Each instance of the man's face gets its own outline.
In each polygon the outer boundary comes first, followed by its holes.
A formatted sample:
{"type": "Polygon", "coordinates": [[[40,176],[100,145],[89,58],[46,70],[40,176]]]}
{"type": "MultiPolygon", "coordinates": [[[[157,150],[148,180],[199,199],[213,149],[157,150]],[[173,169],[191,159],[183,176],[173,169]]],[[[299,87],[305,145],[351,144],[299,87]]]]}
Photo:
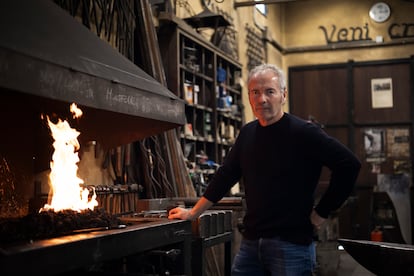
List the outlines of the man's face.
{"type": "Polygon", "coordinates": [[[281,91],[277,76],[271,70],[265,70],[267,71],[260,72],[252,76],[248,84],[249,97],[249,101],[253,112],[259,121],[262,126],[269,125],[278,121],[282,117],[283,113],[283,106],[285,102],[286,96],[286,91],[281,91]]]}

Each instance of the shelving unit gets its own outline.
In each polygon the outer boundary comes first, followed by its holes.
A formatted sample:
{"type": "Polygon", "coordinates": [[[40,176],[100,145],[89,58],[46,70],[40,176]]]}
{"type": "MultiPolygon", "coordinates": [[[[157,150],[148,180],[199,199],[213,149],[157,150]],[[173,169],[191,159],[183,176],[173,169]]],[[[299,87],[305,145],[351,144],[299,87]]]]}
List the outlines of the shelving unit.
{"type": "Polygon", "coordinates": [[[178,129],[181,144],[185,156],[192,165],[191,172],[197,174],[201,186],[206,183],[217,167],[221,164],[232,145],[243,123],[242,110],[242,96],[240,83],[242,66],[203,37],[181,19],[166,14],[159,17],[160,25],[158,32],[158,38],[168,84],[168,88],[186,102],[186,125],[178,129]]]}
{"type": "Polygon", "coordinates": [[[372,229],[379,229],[382,233],[382,241],[387,242],[401,243],[402,244],[406,243],[403,238],[396,210],[389,195],[385,192],[373,192],[372,213],[372,229]]]}

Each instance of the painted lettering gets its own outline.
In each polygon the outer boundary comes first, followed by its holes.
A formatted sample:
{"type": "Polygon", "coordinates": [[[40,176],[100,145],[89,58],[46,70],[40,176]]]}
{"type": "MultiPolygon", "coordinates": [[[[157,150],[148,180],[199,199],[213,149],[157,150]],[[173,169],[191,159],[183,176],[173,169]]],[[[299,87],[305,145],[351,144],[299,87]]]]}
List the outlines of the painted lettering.
{"type": "Polygon", "coordinates": [[[344,28],[340,28],[342,29],[339,29],[337,36],[337,41],[339,42],[343,42],[348,41],[348,30],[344,28]]]}
{"type": "Polygon", "coordinates": [[[332,30],[330,36],[328,37],[327,29],[323,26],[319,26],[319,27],[324,33],[326,42],[328,43],[332,43],[332,39],[334,35],[336,30],[336,26],[334,25],[332,25],[332,30]]]}
{"type": "Polygon", "coordinates": [[[367,23],[362,27],[358,27],[340,28],[337,32],[337,27],[333,24],[330,32],[328,36],[328,29],[323,26],[319,26],[319,27],[323,32],[325,39],[327,43],[344,42],[368,40],[372,40],[369,36],[369,28],[367,23]],[[333,39],[336,37],[336,40],[333,39]]]}
{"type": "Polygon", "coordinates": [[[405,38],[414,37],[414,23],[402,23],[400,24],[394,23],[390,25],[388,29],[388,33],[391,39],[400,38],[405,38]]]}
{"type": "Polygon", "coordinates": [[[350,27],[350,28],[352,35],[352,39],[353,41],[358,40],[365,40],[370,39],[369,36],[369,31],[368,24],[364,24],[366,25],[363,27],[350,27]],[[363,36],[364,32],[363,29],[365,29],[365,39],[363,36]]]}
{"type": "Polygon", "coordinates": [[[404,37],[414,37],[414,23],[403,23],[404,27],[405,25],[404,37]]]}

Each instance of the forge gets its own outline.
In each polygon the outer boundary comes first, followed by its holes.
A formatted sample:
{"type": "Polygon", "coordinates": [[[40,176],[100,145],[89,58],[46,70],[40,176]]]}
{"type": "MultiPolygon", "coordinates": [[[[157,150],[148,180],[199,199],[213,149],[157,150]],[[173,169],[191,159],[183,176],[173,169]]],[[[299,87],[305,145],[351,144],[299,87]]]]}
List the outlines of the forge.
{"type": "Polygon", "coordinates": [[[0,39],[0,123],[2,130],[0,137],[0,275],[27,274],[56,275],[86,272],[92,267],[105,262],[119,261],[155,248],[170,247],[182,249],[180,274],[191,274],[190,270],[183,260],[189,258],[191,238],[191,222],[171,221],[166,218],[125,223],[121,221],[121,214],[109,214],[100,208],[78,211],[70,210],[56,211],[49,210],[38,212],[39,208],[30,208],[33,195],[38,193],[39,187],[35,176],[49,169],[53,150],[49,128],[41,116],[46,115],[55,121],[59,118],[66,120],[81,133],[78,140],[82,146],[93,141],[106,150],[137,141],[183,125],[185,121],[184,102],[153,78],[84,26],[52,1],[33,1],[17,0],[0,2],[0,30],[3,34],[0,39]],[[82,119],[72,119],[68,106],[75,102],[84,114],[82,119]]]}
{"type": "Polygon", "coordinates": [[[101,230],[115,229],[120,227],[121,223],[119,218],[106,212],[104,209],[98,209],[96,210],[85,210],[80,212],[69,210],[63,210],[58,212],[50,211],[42,211],[38,213],[31,213],[22,217],[16,218],[0,218],[0,245],[8,245],[34,241],[85,232],[89,232],[101,230]]]}

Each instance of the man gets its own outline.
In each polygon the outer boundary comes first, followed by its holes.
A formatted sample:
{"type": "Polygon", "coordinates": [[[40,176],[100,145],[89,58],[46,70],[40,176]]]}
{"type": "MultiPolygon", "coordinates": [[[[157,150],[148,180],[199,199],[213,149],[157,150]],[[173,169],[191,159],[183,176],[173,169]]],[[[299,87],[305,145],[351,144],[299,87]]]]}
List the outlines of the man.
{"type": "Polygon", "coordinates": [[[339,208],[345,201],[352,191],[361,166],[360,162],[352,152],[335,139],[329,136],[317,125],[284,112],[283,108],[287,95],[286,83],[283,72],[274,65],[266,64],[255,67],[249,74],[248,79],[249,102],[257,119],[243,126],[234,145],[223,163],[214,176],[204,194],[192,209],[176,208],[170,211],[169,218],[193,220],[223,197],[235,183],[241,180],[244,186],[246,203],[246,213],[243,221],[244,229],[240,249],[233,262],[232,275],[312,275],[315,263],[315,247],[312,239],[314,230],[319,228],[331,212],[339,208]],[[323,165],[331,170],[330,186],[314,207],[314,193],[323,165]]]}

